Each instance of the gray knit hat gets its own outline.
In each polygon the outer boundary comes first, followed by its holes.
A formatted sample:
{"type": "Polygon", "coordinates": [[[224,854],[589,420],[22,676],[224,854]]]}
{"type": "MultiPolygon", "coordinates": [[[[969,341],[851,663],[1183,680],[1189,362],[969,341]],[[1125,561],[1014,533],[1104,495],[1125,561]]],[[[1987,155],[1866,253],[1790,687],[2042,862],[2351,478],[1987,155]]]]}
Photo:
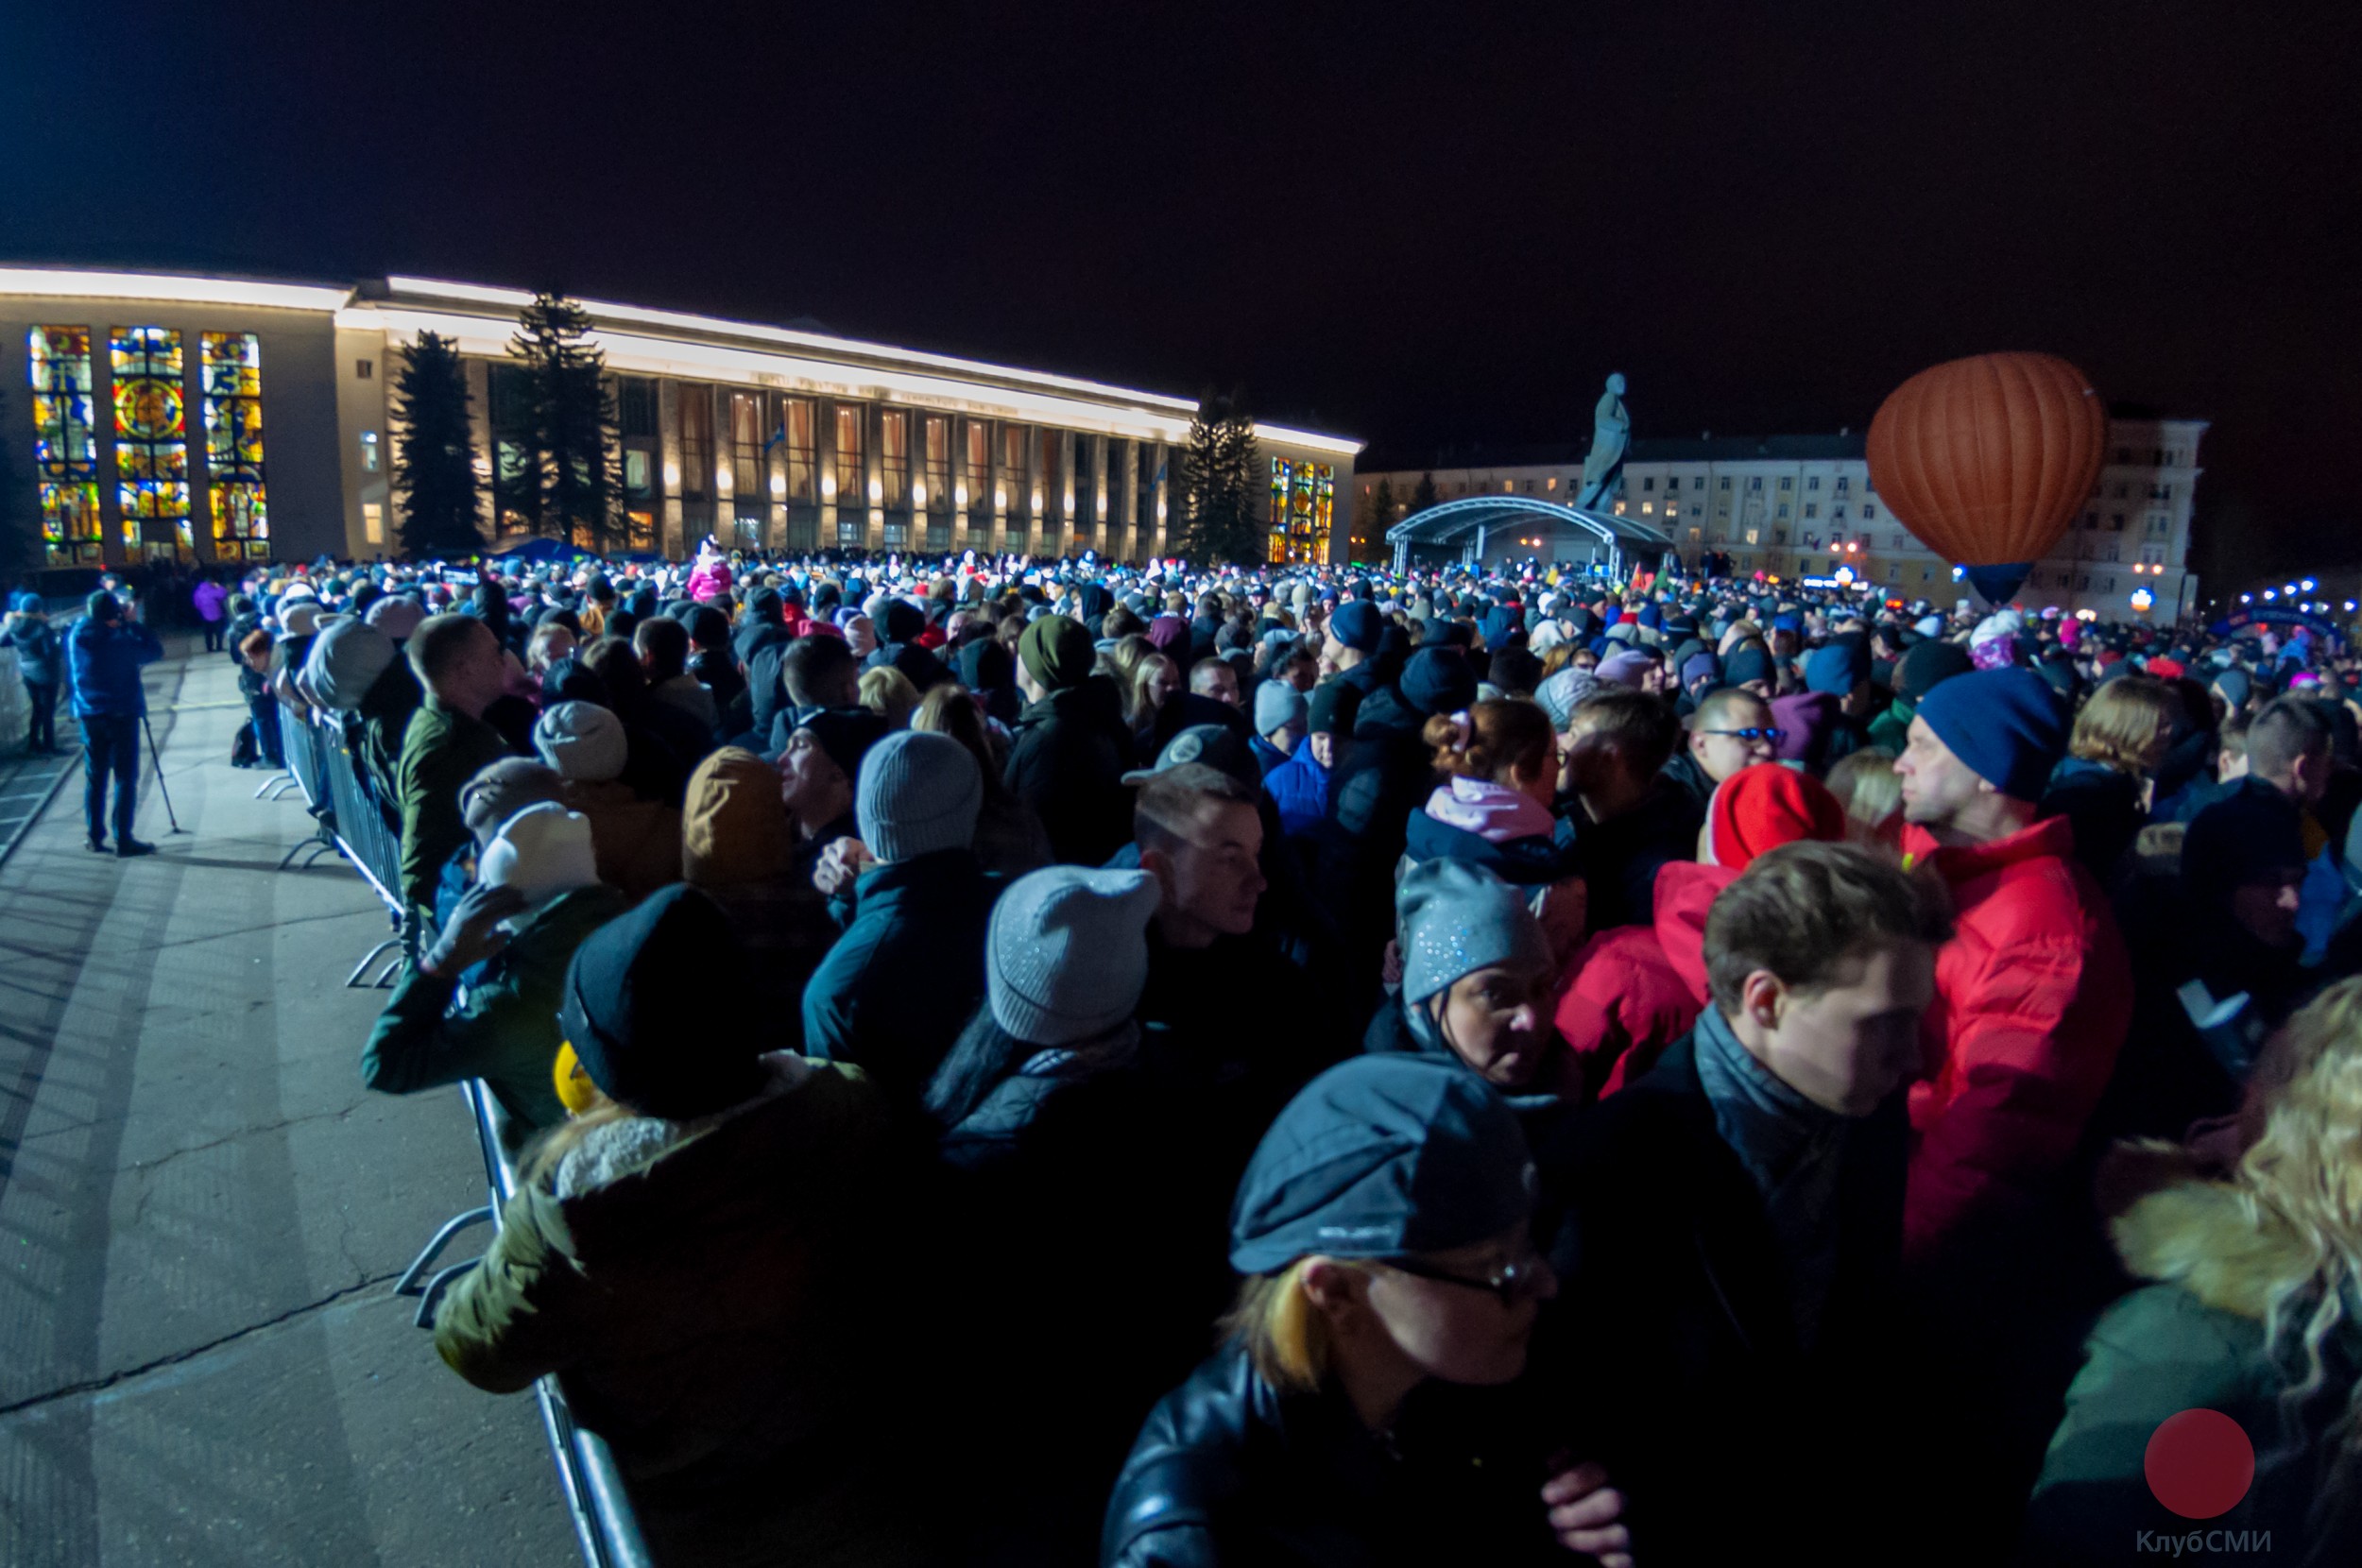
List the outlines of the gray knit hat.
{"type": "Polygon", "coordinates": [[[1508,884],[1480,863],[1440,857],[1412,867],[1396,888],[1404,1000],[1420,1003],[1477,969],[1507,963],[1549,963],[1549,947],[1522,891],[1508,884]]]}
{"type": "Polygon", "coordinates": [[[1307,697],[1283,679],[1269,679],[1257,688],[1255,699],[1255,725],[1257,734],[1267,737],[1278,730],[1291,727],[1301,736],[1309,724],[1309,706],[1307,697]]]}
{"type": "Polygon", "coordinates": [[[621,720],[611,711],[598,705],[581,701],[564,701],[551,706],[537,722],[533,733],[534,745],[543,761],[570,781],[603,782],[620,778],[627,762],[628,743],[621,720]]]}
{"type": "Polygon", "coordinates": [[[967,748],[947,734],[905,730],[887,735],[867,751],[859,772],[856,809],[861,841],[883,861],[899,861],[939,850],[971,846],[984,794],[981,770],[967,748]]]}
{"type": "Polygon", "coordinates": [[[1029,874],[1009,886],[993,909],[987,941],[988,1003],[995,1022],[1016,1038],[1036,1046],[1070,1045],[1107,1031],[1132,1016],[1147,979],[1146,926],[1161,900],[1160,885],[1149,872],[1090,869],[1060,865],[1029,874]]]}
{"type": "Polygon", "coordinates": [[[399,656],[390,638],[379,630],[354,618],[339,618],[318,634],[310,650],[302,683],[321,706],[338,711],[357,710],[369,689],[399,656]]]}

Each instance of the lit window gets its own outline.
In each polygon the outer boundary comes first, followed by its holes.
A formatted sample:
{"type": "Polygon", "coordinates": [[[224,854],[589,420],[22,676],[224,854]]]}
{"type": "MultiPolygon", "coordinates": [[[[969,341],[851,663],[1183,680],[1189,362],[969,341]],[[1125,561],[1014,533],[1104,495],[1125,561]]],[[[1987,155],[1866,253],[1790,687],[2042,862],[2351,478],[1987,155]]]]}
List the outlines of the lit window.
{"type": "Polygon", "coordinates": [[[52,567],[100,560],[102,525],[98,493],[90,329],[80,326],[35,326],[28,334],[35,432],[35,469],[46,560],[52,567]]]}
{"type": "Polygon", "coordinates": [[[155,327],[114,328],[111,341],[118,495],[127,551],[143,559],[152,551],[193,557],[181,335],[177,330],[155,327]]]}
{"type": "Polygon", "coordinates": [[[384,510],[383,503],[375,502],[364,502],[362,505],[365,543],[382,546],[385,542],[384,510]]]}

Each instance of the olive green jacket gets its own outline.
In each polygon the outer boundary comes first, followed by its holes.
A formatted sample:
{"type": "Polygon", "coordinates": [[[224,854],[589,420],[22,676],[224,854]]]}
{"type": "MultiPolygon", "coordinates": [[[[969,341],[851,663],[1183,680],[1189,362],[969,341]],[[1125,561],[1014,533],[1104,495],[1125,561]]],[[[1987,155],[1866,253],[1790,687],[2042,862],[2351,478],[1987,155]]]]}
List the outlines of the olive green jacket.
{"type": "Polygon", "coordinates": [[[596,883],[562,895],[528,917],[505,948],[486,961],[455,1008],[456,980],[408,968],[382,1012],[362,1057],[362,1078],[369,1089],[400,1095],[481,1077],[522,1133],[556,1125],[566,1117],[554,1084],[554,1065],[560,1042],[557,1018],[567,969],[576,948],[598,927],[628,911],[630,901],[613,887],[596,883]]]}
{"type": "Polygon", "coordinates": [[[436,882],[444,863],[469,838],[460,804],[461,790],[475,774],[508,753],[500,733],[480,720],[447,708],[430,692],[407,724],[394,778],[401,810],[400,892],[411,907],[432,910],[436,882]]]}

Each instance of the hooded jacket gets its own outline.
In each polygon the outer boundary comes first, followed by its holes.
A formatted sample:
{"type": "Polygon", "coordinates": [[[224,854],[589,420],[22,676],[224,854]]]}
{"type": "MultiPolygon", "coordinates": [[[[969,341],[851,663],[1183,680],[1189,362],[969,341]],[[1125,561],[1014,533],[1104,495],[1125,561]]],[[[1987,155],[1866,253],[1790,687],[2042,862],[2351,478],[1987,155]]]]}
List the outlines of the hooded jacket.
{"type": "Polygon", "coordinates": [[[1263,788],[1277,809],[1282,830],[1290,838],[1296,838],[1315,828],[1327,813],[1329,770],[1322,766],[1313,755],[1309,737],[1299,742],[1295,750],[1264,775],[1263,788]]]}
{"type": "Polygon", "coordinates": [[[882,1234],[882,1205],[897,1186],[887,1167],[887,1119],[879,1097],[855,1069],[773,1055],[764,1092],[731,1111],[684,1123],[633,1116],[589,1130],[566,1161],[510,1198],[490,1253],[445,1294],[435,1319],[437,1353],[468,1382],[493,1392],[519,1392],[542,1374],[561,1374],[575,1419],[607,1440],[627,1477],[642,1481],[724,1456],[778,1450],[829,1428],[875,1364],[864,1321],[875,1318],[873,1253],[882,1234]]]}
{"type": "Polygon", "coordinates": [[[59,680],[59,640],[54,628],[44,616],[12,611],[9,615],[5,632],[0,632],[0,644],[15,649],[22,678],[31,684],[53,685],[59,680]]]}
{"type": "Polygon", "coordinates": [[[561,795],[566,806],[590,819],[600,879],[621,890],[633,903],[666,884],[682,879],[682,831],[680,811],[669,806],[642,799],[620,780],[568,780],[561,795]]]}
{"type": "Polygon", "coordinates": [[[1906,866],[1930,865],[1951,890],[1956,933],[1938,953],[1936,998],[1923,1020],[1924,1076],[1910,1090],[1911,1122],[1918,1140],[1912,1162],[1906,1237],[1913,1256],[1925,1256],[1977,1217],[2039,1204],[2067,1163],[2110,1078],[2129,1023],[2132,1000],[2130,963],[2114,921],[2088,873],[2074,861],[2071,825],[2054,817],[1991,843],[1945,847],[1916,825],[1905,828],[1906,866]]]}
{"type": "Polygon", "coordinates": [[[2325,1347],[2326,1386],[2319,1395],[2285,1407],[2279,1395],[2302,1376],[2302,1365],[2276,1366],[2265,1330],[2274,1283],[2305,1274],[2304,1244],[2283,1223],[2251,1218],[2238,1189],[2226,1184],[2186,1179],[2141,1198],[2111,1228],[2124,1266],[2146,1285],[2112,1304],[2093,1328],[2027,1511],[2022,1561],[2062,1565],[2103,1561],[2141,1533],[2270,1532],[2273,1553],[2289,1561],[2352,1561],[2362,1547],[2362,1504],[2349,1484],[2340,1494],[2327,1484],[2337,1438],[2332,1431],[2362,1370],[2362,1303],[2351,1303],[2325,1347]],[[2165,1509],[2147,1483],[2147,1447],[2163,1421],[2191,1408],[2226,1414],[2249,1435],[2256,1457],[2252,1483],[2230,1510],[2199,1525],[2165,1509]],[[2296,1418],[2284,1429],[2284,1408],[2296,1418]]]}
{"type": "Polygon", "coordinates": [[[1593,1098],[1610,1095],[1651,1069],[1664,1048],[1688,1032],[1708,1001],[1709,986],[1703,948],[1704,923],[1714,900],[1739,874],[1728,867],[1675,861],[1657,871],[1652,924],[1612,928],[1592,936],[1568,967],[1573,978],[1557,1004],[1556,1026],[1582,1066],[1593,1098]]]}
{"type": "Polygon", "coordinates": [[[1121,775],[1132,764],[1132,737],[1122,716],[1121,698],[1112,680],[1094,674],[1076,686],[1054,691],[1025,708],[1018,721],[1004,769],[1004,781],[1012,793],[1034,809],[1044,826],[1057,859],[1066,863],[1101,865],[1132,837],[1131,798],[1121,775]]]}

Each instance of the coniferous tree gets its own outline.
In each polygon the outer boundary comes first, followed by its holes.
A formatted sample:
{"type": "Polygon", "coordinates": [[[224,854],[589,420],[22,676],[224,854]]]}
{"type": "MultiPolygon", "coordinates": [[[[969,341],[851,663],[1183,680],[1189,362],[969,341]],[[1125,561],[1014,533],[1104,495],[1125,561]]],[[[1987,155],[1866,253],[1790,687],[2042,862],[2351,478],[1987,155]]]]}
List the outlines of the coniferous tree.
{"type": "Polygon", "coordinates": [[[1200,401],[1182,457],[1182,477],[1186,517],[1181,534],[1190,554],[1207,562],[1258,563],[1264,558],[1263,525],[1254,510],[1258,488],[1258,451],[1252,422],[1236,393],[1224,398],[1209,394],[1200,401]]]}
{"type": "Polygon", "coordinates": [[[396,382],[393,486],[399,509],[398,536],[404,553],[413,558],[469,554],[484,547],[479,525],[479,486],[471,442],[470,396],[456,343],[424,331],[407,354],[396,382]]]}
{"type": "Polygon", "coordinates": [[[1374,551],[1383,546],[1385,533],[1399,518],[1400,510],[1390,478],[1381,478],[1374,488],[1360,524],[1360,533],[1366,548],[1374,551]]]}
{"type": "Polygon", "coordinates": [[[623,536],[621,454],[614,396],[605,378],[604,352],[587,343],[590,318],[578,303],[544,290],[520,315],[518,331],[510,339],[509,353],[529,377],[531,451],[520,509],[531,520],[535,532],[569,539],[601,553],[621,547],[623,536]]]}
{"type": "Polygon", "coordinates": [[[1440,498],[1430,473],[1423,473],[1418,483],[1413,488],[1409,509],[1410,515],[1415,515],[1438,504],[1440,498]]]}

